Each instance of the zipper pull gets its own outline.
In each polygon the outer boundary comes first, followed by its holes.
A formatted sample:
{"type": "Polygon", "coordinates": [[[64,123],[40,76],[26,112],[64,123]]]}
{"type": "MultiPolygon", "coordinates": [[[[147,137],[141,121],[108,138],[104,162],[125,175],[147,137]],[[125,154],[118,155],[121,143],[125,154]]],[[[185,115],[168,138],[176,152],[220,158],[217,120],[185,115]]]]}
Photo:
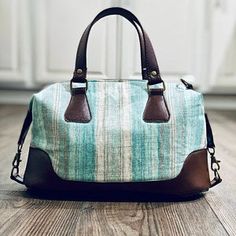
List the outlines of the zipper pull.
{"type": "Polygon", "coordinates": [[[181,78],[180,81],[185,85],[186,89],[192,89],[193,91],[193,87],[192,84],[188,83],[188,82],[181,78]]]}

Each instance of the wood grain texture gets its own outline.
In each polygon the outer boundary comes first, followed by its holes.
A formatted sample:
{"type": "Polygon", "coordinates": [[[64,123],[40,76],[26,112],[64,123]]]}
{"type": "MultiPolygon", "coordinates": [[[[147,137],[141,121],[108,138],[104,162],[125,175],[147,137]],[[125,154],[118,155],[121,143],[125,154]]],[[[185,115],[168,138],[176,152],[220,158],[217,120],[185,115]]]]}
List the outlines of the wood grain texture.
{"type": "Polygon", "coordinates": [[[217,157],[222,160],[221,168],[220,172],[223,179],[223,183],[211,190],[205,197],[206,199],[214,210],[217,216],[224,226],[227,231],[230,235],[236,235],[236,144],[236,112],[210,112],[211,122],[215,137],[215,143],[217,148],[216,153],[217,157]]]}
{"type": "MultiPolygon", "coordinates": [[[[90,235],[100,235],[104,236],[109,235],[192,235],[236,235],[236,187],[235,183],[236,173],[236,164],[234,156],[236,147],[234,143],[236,134],[236,113],[226,112],[217,112],[211,111],[209,115],[215,135],[215,140],[217,144],[217,154],[218,158],[222,159],[222,175],[224,182],[218,186],[209,191],[204,197],[190,201],[184,202],[145,202],[141,203],[137,202],[92,202],[69,200],[55,200],[35,198],[28,194],[24,186],[19,185],[10,180],[9,177],[11,162],[15,152],[16,144],[24,116],[26,111],[26,107],[20,106],[0,106],[0,217],[0,235],[90,235]]],[[[24,158],[23,169],[25,164],[29,142],[28,136],[24,149],[23,156],[24,158]]]]}

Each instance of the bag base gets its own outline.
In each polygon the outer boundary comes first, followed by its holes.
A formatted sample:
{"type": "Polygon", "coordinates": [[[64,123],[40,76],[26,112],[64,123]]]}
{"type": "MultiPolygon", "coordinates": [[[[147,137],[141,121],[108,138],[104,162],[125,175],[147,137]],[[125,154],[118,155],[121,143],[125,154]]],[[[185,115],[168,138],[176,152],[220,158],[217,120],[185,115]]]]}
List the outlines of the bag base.
{"type": "Polygon", "coordinates": [[[24,178],[24,183],[28,189],[51,192],[72,192],[83,195],[84,193],[94,195],[105,195],[103,196],[115,195],[119,196],[124,195],[135,195],[144,194],[148,196],[161,196],[184,197],[198,194],[202,192],[207,191],[210,187],[210,183],[207,159],[207,149],[203,149],[195,151],[189,154],[185,161],[182,169],[179,175],[175,178],[161,181],[139,182],[86,182],[65,180],[61,178],[54,172],[50,158],[46,152],[37,148],[30,147],[28,160],[24,178]]]}

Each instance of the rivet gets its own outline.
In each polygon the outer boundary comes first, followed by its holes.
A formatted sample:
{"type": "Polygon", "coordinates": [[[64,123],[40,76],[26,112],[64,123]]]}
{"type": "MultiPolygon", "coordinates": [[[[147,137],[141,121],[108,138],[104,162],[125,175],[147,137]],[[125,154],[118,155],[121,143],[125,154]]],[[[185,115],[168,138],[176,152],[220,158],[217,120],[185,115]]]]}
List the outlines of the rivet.
{"type": "Polygon", "coordinates": [[[77,73],[80,74],[83,72],[82,69],[77,69],[77,73]]]}
{"type": "Polygon", "coordinates": [[[151,71],[151,76],[154,76],[154,78],[157,74],[158,73],[154,70],[155,71],[151,71]]]}

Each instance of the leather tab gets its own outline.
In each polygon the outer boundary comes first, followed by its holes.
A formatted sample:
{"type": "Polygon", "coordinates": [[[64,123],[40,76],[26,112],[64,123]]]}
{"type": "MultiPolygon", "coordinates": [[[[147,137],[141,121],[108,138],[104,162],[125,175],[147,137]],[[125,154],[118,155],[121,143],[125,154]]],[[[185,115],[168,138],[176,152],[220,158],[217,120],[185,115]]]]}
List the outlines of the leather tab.
{"type": "Polygon", "coordinates": [[[143,114],[143,120],[146,122],[152,123],[157,122],[165,122],[169,121],[170,117],[170,114],[163,94],[163,90],[157,89],[150,89],[149,94],[148,100],[143,114]]]}
{"type": "Polygon", "coordinates": [[[82,123],[88,123],[91,119],[92,118],[88,102],[86,94],[86,89],[84,88],[77,88],[72,90],[72,95],[69,104],[67,108],[64,116],[65,120],[69,122],[82,123]]]}

